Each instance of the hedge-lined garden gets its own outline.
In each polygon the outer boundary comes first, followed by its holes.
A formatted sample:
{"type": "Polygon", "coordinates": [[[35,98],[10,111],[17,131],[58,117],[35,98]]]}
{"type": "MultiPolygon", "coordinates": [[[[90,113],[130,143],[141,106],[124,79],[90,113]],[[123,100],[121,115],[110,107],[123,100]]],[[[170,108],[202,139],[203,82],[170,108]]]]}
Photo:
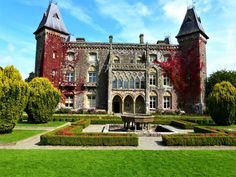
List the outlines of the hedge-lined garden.
{"type": "Polygon", "coordinates": [[[56,145],[75,146],[138,146],[138,137],[136,134],[128,133],[130,134],[118,133],[82,133],[83,128],[87,127],[90,123],[90,119],[82,119],[80,120],[75,122],[70,126],[64,127],[60,129],[58,129],[43,135],[40,138],[40,144],[45,145],[56,145]]]}

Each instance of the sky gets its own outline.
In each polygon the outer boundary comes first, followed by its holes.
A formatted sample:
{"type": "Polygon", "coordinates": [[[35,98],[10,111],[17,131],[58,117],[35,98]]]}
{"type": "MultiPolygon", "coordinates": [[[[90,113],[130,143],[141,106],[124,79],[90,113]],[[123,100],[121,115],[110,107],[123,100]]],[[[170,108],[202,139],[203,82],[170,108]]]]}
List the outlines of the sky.
{"type": "MultiPolygon", "coordinates": [[[[139,43],[139,34],[143,33],[145,42],[151,43],[155,43],[159,40],[163,40],[165,36],[170,36],[172,44],[177,44],[176,37],[185,15],[188,6],[194,5],[197,12],[201,19],[205,32],[210,38],[207,43],[207,70],[208,76],[214,72],[224,69],[229,70],[236,70],[236,0],[153,0],[56,0],[68,31],[76,37],[84,37],[86,41],[95,42],[108,42],[108,36],[113,34],[113,41],[118,42],[139,43]]],[[[33,32],[36,30],[49,4],[50,0],[0,0],[0,66],[14,65],[21,73],[25,79],[30,72],[34,71],[36,42],[33,32]]]]}

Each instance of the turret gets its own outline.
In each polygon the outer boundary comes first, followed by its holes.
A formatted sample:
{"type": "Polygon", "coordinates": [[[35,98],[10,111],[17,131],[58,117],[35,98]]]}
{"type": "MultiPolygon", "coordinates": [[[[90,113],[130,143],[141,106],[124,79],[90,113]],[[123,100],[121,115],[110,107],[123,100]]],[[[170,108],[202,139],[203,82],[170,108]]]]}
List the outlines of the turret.
{"type": "MultiPolygon", "coordinates": [[[[194,89],[190,91],[191,93],[187,99],[187,104],[185,104],[185,111],[193,113],[203,113],[205,106],[205,92],[206,70],[206,45],[208,37],[205,32],[202,25],[201,20],[198,16],[194,7],[190,7],[192,8],[188,8],[185,17],[181,26],[179,32],[176,37],[178,41],[180,50],[184,59],[183,67],[187,67],[188,72],[193,72],[198,71],[194,74],[199,76],[199,79],[193,80],[195,79],[189,78],[188,84],[192,85],[194,89]],[[195,91],[198,95],[193,95],[195,91]],[[199,92],[194,90],[195,89],[199,89],[199,92]]],[[[190,77],[187,74],[186,77],[190,77]]]]}
{"type": "Polygon", "coordinates": [[[68,38],[69,34],[65,26],[61,15],[58,7],[56,3],[51,2],[43,16],[43,17],[37,29],[34,33],[36,41],[37,41],[36,48],[36,54],[35,71],[35,75],[49,78],[52,81],[57,80],[58,81],[59,76],[60,61],[62,56],[61,52],[62,52],[61,48],[62,48],[61,42],[63,42],[68,38]]]}

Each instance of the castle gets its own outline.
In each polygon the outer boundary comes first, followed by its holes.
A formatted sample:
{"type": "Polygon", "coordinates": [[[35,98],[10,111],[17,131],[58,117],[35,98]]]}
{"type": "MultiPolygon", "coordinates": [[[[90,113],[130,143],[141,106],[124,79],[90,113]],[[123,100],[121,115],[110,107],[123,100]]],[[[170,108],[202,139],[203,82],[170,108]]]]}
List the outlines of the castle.
{"type": "Polygon", "coordinates": [[[36,49],[36,53],[35,72],[36,76],[46,77],[62,92],[62,102],[66,107],[76,109],[99,109],[106,110],[108,114],[117,113],[150,113],[159,110],[178,110],[178,95],[169,77],[165,74],[160,66],[153,61],[167,61],[170,54],[174,52],[180,52],[187,62],[193,60],[188,53],[190,46],[194,47],[194,52],[196,57],[194,57],[195,63],[203,63],[203,68],[199,71],[200,81],[191,80],[202,89],[194,101],[190,98],[185,111],[192,112],[197,105],[198,112],[202,112],[205,106],[205,102],[204,98],[205,92],[206,68],[206,51],[205,47],[208,37],[204,31],[200,19],[197,15],[194,7],[188,8],[184,20],[176,37],[178,41],[179,45],[170,44],[168,38],[153,44],[144,43],[144,35],[140,33],[140,43],[113,43],[113,36],[109,36],[108,42],[88,42],[83,38],[76,38],[70,35],[64,23],[58,7],[56,3],[50,3],[37,29],[34,33],[37,42],[36,49]]]}

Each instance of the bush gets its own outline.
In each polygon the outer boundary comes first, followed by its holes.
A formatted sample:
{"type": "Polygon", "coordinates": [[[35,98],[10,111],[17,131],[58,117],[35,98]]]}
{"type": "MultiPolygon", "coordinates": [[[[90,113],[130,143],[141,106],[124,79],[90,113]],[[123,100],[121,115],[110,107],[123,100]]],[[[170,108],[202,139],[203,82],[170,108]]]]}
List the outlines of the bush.
{"type": "Polygon", "coordinates": [[[70,125],[75,126],[80,126],[84,128],[88,127],[90,124],[90,120],[88,119],[83,119],[79,120],[75,122],[74,122],[70,125]]]}
{"type": "Polygon", "coordinates": [[[67,108],[61,108],[57,110],[56,109],[55,114],[71,114],[72,113],[71,109],[67,108]]]}
{"type": "Polygon", "coordinates": [[[236,86],[236,71],[231,71],[221,70],[216,72],[212,74],[211,74],[207,81],[206,86],[206,96],[207,98],[212,91],[213,89],[214,85],[223,81],[227,81],[231,83],[235,88],[236,86]]]}
{"type": "Polygon", "coordinates": [[[61,96],[60,92],[55,88],[53,86],[47,78],[35,78],[29,83],[30,89],[30,95],[28,103],[26,108],[26,112],[28,115],[28,120],[29,122],[40,123],[45,123],[49,121],[53,114],[56,107],[60,100],[60,96],[61,96]]]}
{"type": "Polygon", "coordinates": [[[198,124],[184,121],[171,121],[171,125],[175,127],[177,127],[183,129],[192,129],[198,124]]]}
{"type": "Polygon", "coordinates": [[[233,134],[227,134],[211,133],[208,133],[204,134],[184,134],[166,135],[162,135],[163,144],[167,145],[168,146],[212,146],[219,145],[236,146],[236,136],[233,134]]]}
{"type": "Polygon", "coordinates": [[[209,114],[217,125],[230,125],[234,123],[236,119],[236,89],[231,83],[223,81],[223,82],[217,84],[213,87],[213,91],[210,94],[207,101],[208,103],[209,114]]]}
{"type": "Polygon", "coordinates": [[[20,118],[27,103],[29,92],[28,84],[23,81],[19,71],[12,66],[8,66],[3,69],[0,69],[0,133],[7,133],[12,131],[12,130],[15,126],[17,122],[18,118],[20,118]]]}
{"type": "Polygon", "coordinates": [[[91,124],[123,124],[123,121],[120,119],[91,119],[91,124]]]}

